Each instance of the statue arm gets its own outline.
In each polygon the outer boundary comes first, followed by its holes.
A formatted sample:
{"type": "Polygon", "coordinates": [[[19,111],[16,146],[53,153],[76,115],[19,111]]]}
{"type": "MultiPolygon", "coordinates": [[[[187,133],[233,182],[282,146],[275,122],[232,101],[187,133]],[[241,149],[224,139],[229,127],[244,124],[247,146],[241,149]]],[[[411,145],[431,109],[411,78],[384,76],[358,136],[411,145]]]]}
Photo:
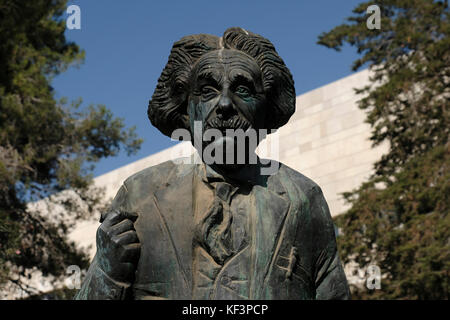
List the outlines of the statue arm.
{"type": "Polygon", "coordinates": [[[77,300],[125,300],[129,295],[130,284],[118,282],[112,279],[98,266],[98,258],[96,254],[89,268],[85,279],[80,289],[74,299],[77,300]]]}
{"type": "Polygon", "coordinates": [[[346,300],[350,299],[350,293],[346,277],[340,261],[339,256],[337,250],[333,253],[327,255],[321,268],[319,268],[317,273],[316,280],[316,299],[321,300],[346,300]]]}
{"type": "MultiPolygon", "coordinates": [[[[109,209],[101,218],[102,225],[98,228],[96,240],[97,244],[97,252],[88,270],[80,290],[76,295],[74,299],[79,300],[123,300],[130,297],[131,283],[123,277],[124,281],[118,280],[123,278],[114,279],[104,271],[109,270],[110,274],[115,274],[110,270],[117,269],[123,273],[123,264],[119,258],[120,252],[109,239],[105,239],[110,233],[108,228],[114,227],[110,223],[113,218],[119,223],[121,218],[121,212],[126,212],[128,208],[127,203],[127,190],[125,186],[121,186],[109,209]]],[[[130,269],[131,265],[124,265],[129,268],[128,274],[135,271],[130,269]]]]}
{"type": "Polygon", "coordinates": [[[322,300],[335,299],[350,299],[350,293],[347,281],[339,256],[335,237],[334,226],[326,201],[320,188],[318,186],[313,188],[314,192],[311,203],[311,210],[313,217],[315,252],[315,273],[314,277],[316,292],[316,299],[322,300]]]}

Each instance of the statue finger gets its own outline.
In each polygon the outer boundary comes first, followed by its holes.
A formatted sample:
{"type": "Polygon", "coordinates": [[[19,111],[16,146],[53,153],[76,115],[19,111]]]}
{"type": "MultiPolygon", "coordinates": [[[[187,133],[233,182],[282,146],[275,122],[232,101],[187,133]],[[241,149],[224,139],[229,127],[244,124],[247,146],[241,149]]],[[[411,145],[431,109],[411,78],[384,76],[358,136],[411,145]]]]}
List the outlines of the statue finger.
{"type": "Polygon", "coordinates": [[[101,222],[102,220],[102,225],[106,228],[108,228],[113,225],[120,221],[120,213],[117,211],[109,211],[111,212],[107,212],[104,216],[102,216],[101,222]]]}
{"type": "Polygon", "coordinates": [[[113,241],[118,244],[122,245],[134,243],[139,243],[139,240],[135,231],[131,230],[130,230],[123,233],[113,237],[113,241]]]}
{"type": "Polygon", "coordinates": [[[122,219],[128,219],[132,221],[133,222],[135,222],[138,217],[138,215],[134,212],[124,211],[120,211],[120,215],[124,218],[122,219]]]}
{"type": "Polygon", "coordinates": [[[103,222],[104,225],[108,227],[117,224],[123,220],[128,219],[132,220],[134,223],[135,219],[136,221],[137,215],[128,213],[129,212],[119,211],[115,210],[108,213],[106,217],[103,222]]]}
{"type": "Polygon", "coordinates": [[[110,231],[109,231],[111,235],[119,235],[126,232],[131,230],[135,230],[134,227],[134,225],[132,221],[128,219],[125,219],[116,224],[112,226],[111,225],[110,231]]]}

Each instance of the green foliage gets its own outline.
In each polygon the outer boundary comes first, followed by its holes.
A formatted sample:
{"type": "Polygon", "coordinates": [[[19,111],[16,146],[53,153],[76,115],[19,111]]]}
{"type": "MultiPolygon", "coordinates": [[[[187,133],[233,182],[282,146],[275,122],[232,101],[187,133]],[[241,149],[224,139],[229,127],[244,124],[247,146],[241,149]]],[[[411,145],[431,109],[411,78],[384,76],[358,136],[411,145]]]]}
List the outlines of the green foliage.
{"type": "Polygon", "coordinates": [[[42,293],[44,294],[31,295],[24,299],[25,300],[73,300],[76,294],[76,293],[80,290],[76,289],[60,288],[62,289],[56,289],[50,292],[42,293]]]}
{"type": "Polygon", "coordinates": [[[73,202],[66,200],[61,203],[72,216],[74,220],[93,211],[100,203],[101,191],[92,188],[92,171],[94,164],[103,158],[116,155],[123,148],[131,155],[138,150],[142,141],[136,137],[134,128],[126,129],[122,119],[115,118],[104,105],[92,106],[80,111],[81,100],[68,105],[64,100],[56,102],[51,84],[52,77],[83,61],[84,53],[75,43],[68,42],[65,37],[65,21],[62,16],[67,7],[66,0],[38,0],[34,1],[0,0],[0,237],[0,285],[13,281],[27,268],[36,267],[45,275],[49,274],[57,276],[63,274],[66,266],[73,264],[86,268],[88,261],[87,256],[67,240],[66,232],[70,226],[68,222],[49,215],[45,216],[27,209],[26,202],[30,200],[38,200],[66,189],[72,189],[88,208],[83,212],[73,202]],[[6,262],[11,262],[14,268],[8,268],[6,262]]]}
{"type": "Polygon", "coordinates": [[[450,223],[448,197],[450,193],[449,149],[439,146],[424,155],[410,160],[401,171],[395,175],[395,182],[381,188],[376,186],[381,179],[373,178],[353,193],[346,193],[347,200],[352,204],[351,209],[345,214],[336,218],[336,224],[344,230],[344,235],[337,238],[340,252],[345,263],[353,259],[362,266],[375,262],[388,277],[382,280],[382,290],[370,292],[364,297],[391,299],[403,298],[424,299],[448,299],[450,260],[449,239],[450,223]]]}
{"type": "Polygon", "coordinates": [[[378,264],[386,278],[382,280],[382,290],[370,292],[365,290],[355,292],[355,297],[391,299],[449,299],[450,243],[450,226],[448,200],[450,194],[449,185],[449,139],[450,57],[450,15],[447,2],[423,0],[408,1],[396,0],[380,0],[375,3],[371,2],[362,3],[353,11],[354,16],[348,18],[348,22],[320,35],[318,43],[337,50],[347,43],[357,48],[362,57],[353,63],[353,71],[367,65],[371,68],[370,86],[355,90],[364,97],[359,101],[359,107],[367,112],[367,121],[372,127],[372,139],[375,145],[385,142],[389,142],[390,150],[375,165],[375,174],[359,188],[343,195],[352,206],[347,213],[335,219],[345,234],[337,239],[344,261],[356,260],[362,268],[371,263],[378,264]],[[366,8],[373,3],[381,8],[381,29],[369,30],[366,25],[366,8]]]}

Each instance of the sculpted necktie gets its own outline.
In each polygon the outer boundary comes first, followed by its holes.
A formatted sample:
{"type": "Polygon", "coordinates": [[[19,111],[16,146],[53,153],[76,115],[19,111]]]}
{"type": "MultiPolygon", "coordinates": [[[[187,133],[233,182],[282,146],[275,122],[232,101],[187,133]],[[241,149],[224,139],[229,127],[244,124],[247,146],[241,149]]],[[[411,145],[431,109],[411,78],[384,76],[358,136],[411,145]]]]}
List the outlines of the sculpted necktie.
{"type": "Polygon", "coordinates": [[[224,261],[234,253],[234,248],[232,247],[231,226],[233,217],[230,210],[230,201],[233,194],[233,187],[229,184],[225,182],[217,182],[215,186],[215,197],[212,205],[208,211],[201,224],[200,237],[205,248],[218,264],[223,265],[224,261]]]}

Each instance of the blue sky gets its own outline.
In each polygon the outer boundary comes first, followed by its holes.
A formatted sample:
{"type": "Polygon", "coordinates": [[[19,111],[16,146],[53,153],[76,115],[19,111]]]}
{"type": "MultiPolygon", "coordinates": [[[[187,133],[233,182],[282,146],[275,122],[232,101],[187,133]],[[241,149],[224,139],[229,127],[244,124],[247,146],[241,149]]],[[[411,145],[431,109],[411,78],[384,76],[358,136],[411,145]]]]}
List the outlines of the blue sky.
{"type": "Polygon", "coordinates": [[[361,0],[320,0],[238,1],[234,0],[220,1],[190,1],[99,0],[80,0],[68,2],[81,8],[81,30],[66,30],[68,40],[74,41],[87,52],[85,62],[78,68],[72,68],[55,78],[52,83],[57,98],[66,97],[71,101],[83,97],[83,105],[104,104],[118,117],[123,118],[127,126],[136,126],[138,135],[144,139],[141,150],[134,156],[128,157],[123,151],[119,156],[103,160],[96,165],[94,177],[162,150],[175,144],[150,124],[146,114],[148,102],[152,95],[158,78],[165,65],[173,43],[188,34],[205,33],[221,36],[228,27],[239,26],[268,38],[273,44],[293,74],[297,95],[301,94],[351,74],[351,64],[357,57],[356,48],[345,47],[340,53],[316,44],[319,34],[341,24],[361,0]]]}

